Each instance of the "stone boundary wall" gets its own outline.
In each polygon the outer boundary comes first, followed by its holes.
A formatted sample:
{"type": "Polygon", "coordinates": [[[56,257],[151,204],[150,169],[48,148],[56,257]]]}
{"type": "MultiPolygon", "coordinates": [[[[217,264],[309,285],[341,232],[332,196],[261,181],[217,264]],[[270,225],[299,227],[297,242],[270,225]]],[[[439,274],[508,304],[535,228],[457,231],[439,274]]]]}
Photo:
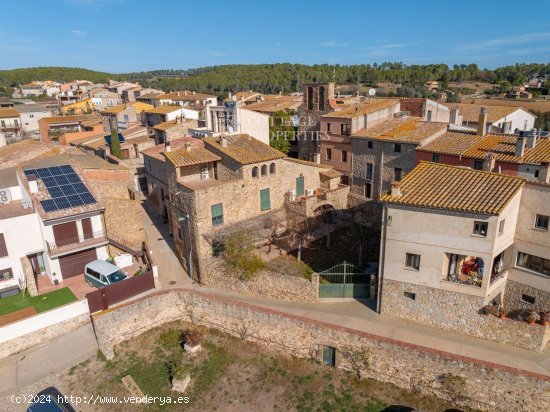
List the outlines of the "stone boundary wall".
{"type": "Polygon", "coordinates": [[[36,345],[40,344],[61,335],[65,334],[90,322],[87,300],[72,303],[4,326],[0,328],[0,359],[4,358],[36,345]]]}
{"type": "Polygon", "coordinates": [[[437,378],[448,373],[463,377],[465,384],[460,390],[467,398],[467,403],[480,409],[494,411],[533,411],[545,410],[550,402],[550,377],[518,369],[470,358],[374,335],[340,326],[291,315],[199,291],[183,289],[169,289],[94,315],[93,320],[99,346],[108,359],[115,355],[116,345],[164,323],[181,319],[223,331],[246,340],[258,342],[278,351],[300,357],[319,359],[323,344],[337,348],[337,366],[344,369],[351,369],[353,353],[368,353],[370,367],[360,369],[363,376],[432,394],[449,399],[449,394],[437,378]]]}
{"type": "Polygon", "coordinates": [[[275,299],[291,301],[314,302],[318,302],[318,295],[319,275],[314,273],[311,280],[296,276],[285,275],[269,271],[263,271],[257,274],[255,278],[247,281],[241,280],[225,271],[211,271],[207,276],[203,276],[203,285],[210,288],[233,291],[242,294],[260,296],[270,299],[275,299]]]}
{"type": "Polygon", "coordinates": [[[383,284],[381,304],[381,313],[387,315],[462,333],[497,342],[537,352],[542,351],[550,338],[550,327],[545,327],[539,324],[531,325],[521,321],[482,315],[480,311],[484,304],[483,298],[459,293],[384,279],[383,284]],[[415,300],[404,296],[404,291],[416,294],[415,300]]]}

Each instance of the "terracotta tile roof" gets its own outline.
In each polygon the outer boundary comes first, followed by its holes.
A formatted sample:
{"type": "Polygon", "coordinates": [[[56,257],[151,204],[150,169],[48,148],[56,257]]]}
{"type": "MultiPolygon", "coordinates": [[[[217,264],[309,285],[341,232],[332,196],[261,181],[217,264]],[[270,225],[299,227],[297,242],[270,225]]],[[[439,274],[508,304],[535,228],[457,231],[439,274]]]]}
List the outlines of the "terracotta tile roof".
{"type": "Polygon", "coordinates": [[[417,148],[418,151],[422,151],[440,154],[443,154],[459,156],[463,156],[466,151],[482,139],[474,133],[452,131],[448,131],[430,143],[420,148],[417,148]]]}
{"type": "Polygon", "coordinates": [[[0,118],[7,118],[16,117],[18,118],[20,116],[18,112],[15,108],[0,108],[0,118]]]}
{"type": "Polygon", "coordinates": [[[121,104],[115,106],[109,107],[101,111],[102,114],[117,114],[127,109],[129,105],[125,104],[121,104]]]}
{"type": "Polygon", "coordinates": [[[518,110],[524,109],[520,107],[508,106],[497,106],[476,104],[460,103],[446,103],[445,105],[451,109],[459,108],[458,114],[463,116],[463,121],[478,123],[481,108],[487,108],[487,121],[490,123],[494,123],[518,110]]]}
{"type": "Polygon", "coordinates": [[[363,129],[352,136],[352,138],[369,139],[417,144],[420,144],[422,141],[435,135],[444,133],[447,129],[447,124],[443,123],[429,122],[424,122],[416,117],[407,117],[405,118],[392,118],[382,122],[368,129],[363,129]]]}
{"type": "Polygon", "coordinates": [[[399,99],[368,99],[356,104],[350,104],[341,106],[340,110],[328,113],[321,117],[332,117],[353,118],[362,115],[367,115],[390,107],[396,104],[399,104],[399,99]]]}
{"type": "Polygon", "coordinates": [[[165,153],[166,158],[173,164],[177,167],[194,165],[217,161],[221,160],[221,157],[211,152],[203,147],[191,147],[190,150],[185,148],[171,151],[165,153]]]}
{"type": "Polygon", "coordinates": [[[301,105],[302,101],[302,96],[293,96],[271,95],[264,95],[264,101],[261,101],[247,105],[246,104],[246,109],[259,112],[271,114],[281,110],[295,110],[301,105]]]}
{"type": "Polygon", "coordinates": [[[164,93],[154,92],[148,92],[150,93],[146,93],[137,97],[137,99],[154,99],[158,96],[163,94],[164,93]]]}
{"type": "Polygon", "coordinates": [[[143,111],[148,114],[165,114],[174,112],[183,109],[183,107],[178,105],[163,105],[147,110],[143,111]]]}
{"type": "Polygon", "coordinates": [[[66,116],[60,116],[46,117],[39,120],[50,124],[77,123],[91,122],[96,123],[101,122],[101,117],[94,115],[70,115],[66,116]]]}
{"type": "Polygon", "coordinates": [[[520,164],[526,163],[531,164],[536,164],[550,161],[550,140],[547,138],[538,138],[534,148],[525,147],[524,156],[520,157],[515,156],[517,136],[511,135],[488,134],[483,137],[478,136],[474,133],[462,132],[447,132],[430,143],[423,147],[417,150],[421,151],[458,156],[477,159],[484,159],[486,154],[490,153],[494,155],[496,161],[509,163],[520,164]]]}
{"type": "Polygon", "coordinates": [[[213,148],[231,158],[242,165],[246,165],[284,158],[285,154],[273,148],[246,134],[236,135],[225,136],[227,143],[227,147],[222,147],[220,143],[221,137],[208,137],[203,139],[207,148],[213,148]]]}
{"type": "Polygon", "coordinates": [[[313,167],[317,167],[323,169],[331,169],[332,167],[328,165],[320,163],[318,163],[306,160],[289,157],[287,157],[283,160],[287,161],[304,165],[313,167]]]}
{"type": "Polygon", "coordinates": [[[507,175],[482,171],[430,162],[422,162],[400,182],[401,196],[394,196],[387,194],[382,196],[381,201],[392,204],[406,205],[420,207],[461,211],[462,212],[489,214],[495,215],[500,213],[523,185],[524,179],[507,175]]]}
{"type": "Polygon", "coordinates": [[[342,107],[346,105],[357,103],[360,98],[361,97],[353,96],[347,96],[345,97],[341,97],[337,98],[329,99],[329,106],[333,109],[337,109],[342,107]]]}
{"type": "MultiPolygon", "coordinates": [[[[170,141],[170,145],[173,152],[174,151],[183,148],[187,142],[193,147],[203,147],[204,145],[203,140],[198,138],[194,138],[190,136],[180,138],[176,139],[170,141]]],[[[145,156],[149,156],[161,161],[165,161],[165,144],[160,144],[140,151],[145,156]]]]}

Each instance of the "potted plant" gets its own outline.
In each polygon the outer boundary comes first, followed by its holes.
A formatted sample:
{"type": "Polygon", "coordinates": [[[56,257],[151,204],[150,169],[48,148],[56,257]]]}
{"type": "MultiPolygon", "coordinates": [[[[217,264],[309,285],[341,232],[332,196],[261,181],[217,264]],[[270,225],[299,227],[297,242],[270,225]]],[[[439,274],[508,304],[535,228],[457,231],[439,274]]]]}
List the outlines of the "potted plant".
{"type": "Polygon", "coordinates": [[[184,345],[184,350],[188,353],[192,354],[197,352],[201,347],[201,343],[204,336],[203,332],[197,328],[193,328],[185,331],[183,335],[184,345]]]}
{"type": "Polygon", "coordinates": [[[500,307],[499,311],[498,316],[500,319],[504,319],[508,316],[508,312],[504,307],[500,307]]]}
{"type": "Polygon", "coordinates": [[[550,323],[550,311],[548,312],[543,312],[540,320],[542,325],[544,326],[548,326],[550,323]]]}
{"type": "Polygon", "coordinates": [[[172,387],[172,390],[182,393],[185,391],[190,381],[190,369],[184,365],[180,363],[175,363],[170,365],[170,371],[172,387]]]}
{"type": "Polygon", "coordinates": [[[530,311],[529,311],[525,318],[526,321],[531,325],[533,325],[535,322],[540,320],[540,316],[536,311],[532,310],[530,311]]]}
{"type": "Polygon", "coordinates": [[[482,309],[483,314],[487,315],[491,315],[498,316],[499,312],[498,307],[493,305],[485,305],[482,309]]]}

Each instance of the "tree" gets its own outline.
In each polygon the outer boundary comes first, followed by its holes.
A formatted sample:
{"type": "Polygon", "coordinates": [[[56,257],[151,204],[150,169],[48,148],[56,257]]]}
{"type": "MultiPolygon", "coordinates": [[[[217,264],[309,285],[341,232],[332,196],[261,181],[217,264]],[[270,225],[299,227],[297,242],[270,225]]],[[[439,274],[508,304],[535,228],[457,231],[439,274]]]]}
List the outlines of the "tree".
{"type": "Polygon", "coordinates": [[[270,121],[270,146],[271,146],[287,155],[290,148],[290,141],[294,139],[295,133],[295,128],[293,125],[291,115],[287,112],[282,110],[274,113],[270,121]]]}
{"type": "Polygon", "coordinates": [[[111,131],[110,148],[111,154],[119,159],[122,159],[122,152],[120,143],[117,130],[113,127],[111,127],[111,131]]]}

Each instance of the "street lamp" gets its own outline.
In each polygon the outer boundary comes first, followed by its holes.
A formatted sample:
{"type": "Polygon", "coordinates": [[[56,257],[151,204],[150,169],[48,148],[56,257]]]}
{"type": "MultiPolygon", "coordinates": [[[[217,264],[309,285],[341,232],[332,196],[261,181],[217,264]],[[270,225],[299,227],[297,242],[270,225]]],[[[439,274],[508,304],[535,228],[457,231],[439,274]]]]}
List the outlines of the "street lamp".
{"type": "Polygon", "coordinates": [[[183,223],[181,222],[187,221],[188,238],[189,244],[189,248],[188,267],[188,273],[190,278],[192,279],[192,244],[191,240],[190,223],[190,218],[189,214],[185,214],[187,215],[180,217],[177,219],[178,223],[183,223]]]}

